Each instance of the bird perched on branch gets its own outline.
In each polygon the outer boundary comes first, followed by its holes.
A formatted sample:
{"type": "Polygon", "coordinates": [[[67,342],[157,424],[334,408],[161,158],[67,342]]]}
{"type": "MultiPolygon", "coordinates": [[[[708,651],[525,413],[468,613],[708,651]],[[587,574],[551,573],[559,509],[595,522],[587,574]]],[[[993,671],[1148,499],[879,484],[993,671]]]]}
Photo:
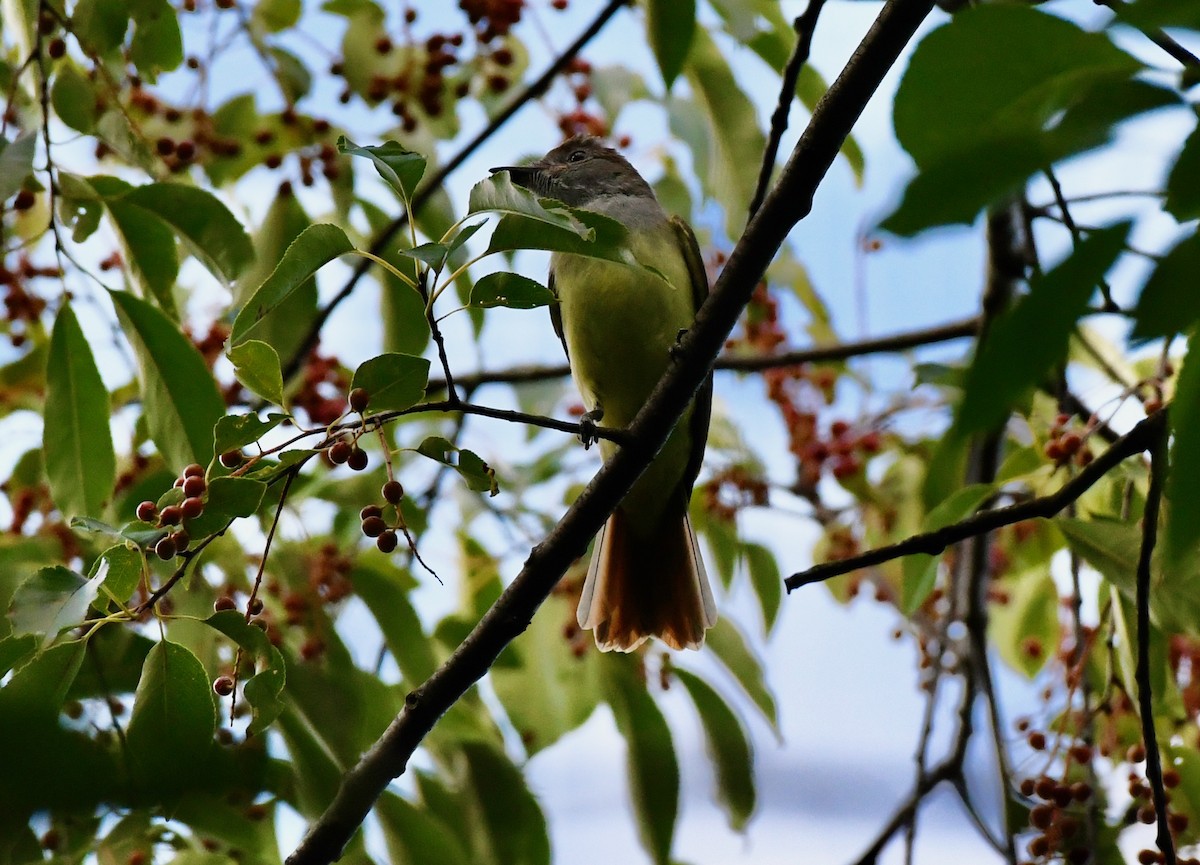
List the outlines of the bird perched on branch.
{"type": "MultiPolygon", "coordinates": [[[[587,409],[580,427],[586,445],[594,428],[627,428],[669,366],[672,352],[682,332],[689,328],[709,286],[694,234],[682,219],[667,216],[648,184],[624,157],[595,137],[579,136],[565,142],[534,163],[491,169],[508,172],[513,182],[542,196],[608,216],[626,228],[628,248],[637,263],[625,264],[556,251],[550,261],[550,287],[559,300],[550,313],[587,409]]],[[[673,648],[699,648],[718,614],[688,514],[691,492],[703,458],[710,415],[711,375],[660,451],[610,517],[596,543],[578,609],[579,626],[592,630],[600,650],[630,651],[654,636],[673,648]]],[[[617,447],[612,441],[600,440],[601,454],[609,459],[617,447]]]]}

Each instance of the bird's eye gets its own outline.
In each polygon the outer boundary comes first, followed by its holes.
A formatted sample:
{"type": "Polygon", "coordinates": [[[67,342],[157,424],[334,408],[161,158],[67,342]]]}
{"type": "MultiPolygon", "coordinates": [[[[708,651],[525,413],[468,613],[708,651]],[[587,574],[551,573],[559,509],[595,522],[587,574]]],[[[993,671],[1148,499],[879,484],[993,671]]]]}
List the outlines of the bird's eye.
{"type": "Polygon", "coordinates": [[[582,161],[586,158],[587,154],[584,150],[575,150],[569,155],[568,160],[569,162],[574,163],[582,161]]]}

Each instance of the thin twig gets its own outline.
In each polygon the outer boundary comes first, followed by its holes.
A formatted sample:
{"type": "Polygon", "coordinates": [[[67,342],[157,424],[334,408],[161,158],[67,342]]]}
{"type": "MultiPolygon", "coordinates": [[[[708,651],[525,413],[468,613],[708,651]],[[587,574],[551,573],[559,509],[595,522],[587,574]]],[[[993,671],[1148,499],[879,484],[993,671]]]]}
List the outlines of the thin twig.
{"type": "Polygon", "coordinates": [[[778,152],[782,137],[787,129],[791,103],[795,97],[796,85],[801,70],[809,57],[815,28],[825,0],[809,0],[806,10],[794,19],[793,28],[797,36],[797,42],[783,72],[778,101],[771,118],[770,131],[754,194],[748,210],[751,217],[757,212],[765,196],[770,183],[770,178],[776,166],[778,152]]]}
{"type": "Polygon", "coordinates": [[[839,575],[917,553],[937,555],[954,543],[1028,519],[1052,517],[1078,498],[1124,459],[1146,450],[1165,425],[1165,411],[1159,410],[1139,423],[1055,493],[1002,508],[979,512],[968,518],[940,529],[915,535],[897,543],[876,549],[842,560],[821,564],[790,576],[784,582],[789,592],[803,586],[824,581],[839,575]]]}
{"type": "Polygon", "coordinates": [[[1200,67],[1200,58],[1191,52],[1159,28],[1148,28],[1144,29],[1124,18],[1123,13],[1126,3],[1121,0],[1094,0],[1097,4],[1105,6],[1113,10],[1117,17],[1139,30],[1155,44],[1184,66],[1195,68],[1200,67]]]}
{"type": "Polygon", "coordinates": [[[1151,787],[1152,799],[1157,817],[1157,845],[1164,858],[1165,865],[1176,865],[1176,855],[1168,821],[1167,800],[1162,775],[1162,762],[1154,722],[1150,664],[1150,625],[1149,602],[1153,552],[1156,542],[1163,483],[1166,470],[1166,430],[1164,425],[1150,445],[1150,483],[1142,520],[1142,540],[1136,574],[1137,636],[1138,654],[1135,671],[1142,731],[1146,756],[1146,775],[1151,787]]]}
{"type": "MultiPolygon", "coordinates": [[[[630,0],[609,0],[589,26],[555,60],[541,75],[519,92],[507,106],[493,117],[484,128],[431,176],[413,198],[411,211],[416,212],[442,187],[445,180],[527,103],[543,94],[554,80],[604,27],[620,8],[629,4],[630,0]]],[[[370,260],[363,258],[356,266],[337,294],[318,312],[298,349],[285,366],[283,372],[285,381],[293,376],[317,343],[321,330],[331,314],[352,292],[371,265],[370,260]]],[[[377,255],[383,252],[396,235],[408,224],[410,213],[406,211],[390,223],[377,234],[369,248],[370,252],[377,255]]]]}
{"type": "MultiPolygon", "coordinates": [[[[1065,197],[1060,183],[1053,169],[1048,166],[1044,173],[1051,187],[1054,198],[1060,212],[1062,223],[1071,235],[1073,247],[1078,245],[1081,238],[1080,231],[1070,212],[1069,205],[1065,197]]],[[[1105,278],[1101,277],[1098,284],[1104,303],[1102,309],[1108,312],[1121,312],[1121,308],[1113,300],[1111,288],[1105,278]]]]}

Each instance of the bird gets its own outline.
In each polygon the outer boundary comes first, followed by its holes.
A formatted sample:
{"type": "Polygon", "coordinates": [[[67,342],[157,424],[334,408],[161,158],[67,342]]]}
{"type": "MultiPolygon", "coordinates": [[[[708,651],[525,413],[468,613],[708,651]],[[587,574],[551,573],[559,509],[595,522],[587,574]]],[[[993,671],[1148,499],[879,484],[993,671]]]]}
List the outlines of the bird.
{"type": "MultiPolygon", "coordinates": [[[[668,216],[650,186],[624,156],[595,136],[574,136],[532,163],[490,169],[494,173],[507,171],[512,182],[546,198],[606,216],[625,226],[627,248],[637,263],[626,264],[557,251],[551,256],[549,286],[558,301],[550,307],[551,321],[567,355],[573,377],[585,405],[580,432],[587,446],[598,428],[618,430],[628,427],[671,362],[672,352],[708,293],[708,282],[695,235],[684,219],[668,216]]],[[[598,535],[577,610],[578,626],[592,631],[599,650],[630,652],[654,636],[673,649],[699,649],[717,618],[716,605],[687,508],[702,463],[711,412],[711,373],[655,458],[619,504],[598,535]]],[[[612,440],[600,439],[601,457],[609,460],[618,447],[612,440]]]]}

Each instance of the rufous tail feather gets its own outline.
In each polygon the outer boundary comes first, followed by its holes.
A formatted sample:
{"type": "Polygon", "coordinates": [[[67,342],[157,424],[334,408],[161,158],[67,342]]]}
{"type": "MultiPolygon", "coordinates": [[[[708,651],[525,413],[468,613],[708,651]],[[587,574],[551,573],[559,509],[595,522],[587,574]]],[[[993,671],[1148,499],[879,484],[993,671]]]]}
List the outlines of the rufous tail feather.
{"type": "Polygon", "coordinates": [[[657,637],[673,649],[702,647],[707,629],[717,622],[716,608],[695,536],[686,514],[668,516],[657,530],[644,534],[634,531],[625,512],[619,506],[599,534],[577,612],[579,627],[593,630],[597,646],[603,651],[632,651],[650,637],[657,637]]]}

